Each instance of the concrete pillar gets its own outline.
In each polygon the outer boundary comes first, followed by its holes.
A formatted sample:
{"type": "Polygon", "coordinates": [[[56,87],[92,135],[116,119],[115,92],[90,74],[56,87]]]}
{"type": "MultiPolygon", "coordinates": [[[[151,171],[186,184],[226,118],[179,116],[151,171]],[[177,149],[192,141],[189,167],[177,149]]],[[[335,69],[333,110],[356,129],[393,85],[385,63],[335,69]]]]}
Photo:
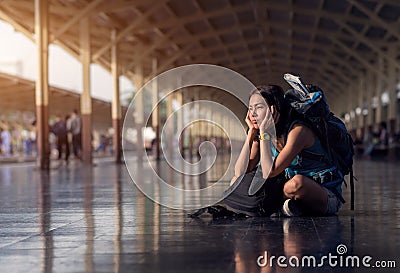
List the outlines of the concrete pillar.
{"type": "Polygon", "coordinates": [[[90,35],[90,31],[89,18],[87,17],[81,20],[80,25],[80,37],[81,57],[83,77],[83,91],[81,95],[80,105],[81,109],[82,125],[82,159],[84,164],[92,164],[92,106],[90,84],[90,68],[91,58],[90,35]]]}
{"type": "MultiPolygon", "coordinates": [[[[335,96],[334,103],[334,104],[331,110],[332,110],[339,116],[340,116],[344,113],[347,113],[346,105],[343,103],[344,95],[345,94],[341,94],[337,96],[335,96]]],[[[347,92],[349,92],[349,90],[344,91],[347,92]]]]}
{"type": "MultiPolygon", "coordinates": [[[[223,117],[219,112],[218,115],[218,120],[219,126],[218,130],[219,142],[219,147],[221,152],[223,152],[223,136],[224,138],[223,132],[221,128],[223,128],[224,124],[223,125],[224,120],[223,122],[223,117]]],[[[221,106],[223,107],[223,105],[221,102],[221,106]]]]}
{"type": "Polygon", "coordinates": [[[174,153],[176,149],[174,148],[174,144],[173,140],[174,136],[174,118],[171,116],[173,112],[173,108],[172,105],[174,97],[174,93],[172,93],[167,96],[167,103],[166,120],[168,120],[168,127],[166,128],[167,140],[167,144],[168,156],[171,160],[174,156],[174,153]]]}
{"type": "Polygon", "coordinates": [[[122,188],[123,174],[119,168],[114,168],[114,178],[115,176],[114,183],[114,238],[113,242],[114,248],[114,272],[120,272],[121,257],[120,253],[122,252],[122,247],[123,243],[121,239],[122,231],[123,233],[124,219],[123,206],[121,206],[122,202],[122,188]]]}
{"type": "Polygon", "coordinates": [[[224,142],[223,138],[224,140],[224,133],[222,129],[224,125],[223,124],[223,116],[220,112],[218,116],[218,121],[220,125],[219,130],[220,147],[221,151],[223,148],[224,142]]]}
{"type": "MultiPolygon", "coordinates": [[[[216,124],[212,124],[211,126],[210,133],[214,142],[214,143],[217,148],[217,134],[218,128],[216,124]]],[[[211,120],[216,123],[217,123],[216,116],[217,113],[213,111],[217,110],[213,108],[211,111],[211,115],[210,120],[211,120]]],[[[216,96],[212,95],[211,96],[211,101],[216,102],[216,96]]]]}
{"type": "MultiPolygon", "coordinates": [[[[183,131],[184,121],[184,111],[179,110],[177,114],[177,129],[176,131],[180,134],[179,139],[179,144],[178,142],[179,148],[179,149],[183,155],[184,138],[185,136],[183,131]]],[[[177,91],[176,96],[178,103],[180,107],[183,106],[184,103],[183,98],[183,94],[184,90],[183,89],[179,89],[181,90],[177,91]]],[[[178,86],[180,86],[180,83],[178,83],[178,86]]]]}
{"type": "MultiPolygon", "coordinates": [[[[205,123],[202,121],[201,120],[198,124],[198,135],[197,140],[198,138],[198,143],[200,144],[204,141],[205,129],[205,123]]],[[[198,113],[198,117],[199,119],[203,119],[204,118],[202,110],[203,112],[203,110],[199,102],[198,113]]],[[[205,87],[200,87],[198,91],[198,100],[200,100],[200,93],[202,92],[206,92],[206,91],[205,87]]]]}
{"type": "MultiPolygon", "coordinates": [[[[389,80],[388,85],[389,98],[388,121],[388,129],[392,136],[396,131],[400,128],[396,128],[397,107],[397,96],[396,92],[397,78],[397,69],[394,65],[393,62],[389,62],[388,65],[388,76],[389,80]]],[[[392,45],[389,49],[389,55],[396,59],[395,56],[396,50],[392,45]]]]}
{"type": "MultiPolygon", "coordinates": [[[[341,108],[342,109],[341,113],[349,114],[348,104],[347,100],[343,100],[341,108]]],[[[348,130],[350,130],[351,122],[349,119],[348,123],[346,120],[346,125],[348,130]]],[[[350,95],[348,92],[348,96],[350,95]]]]}
{"type": "Polygon", "coordinates": [[[373,126],[373,109],[374,111],[373,104],[372,106],[373,101],[375,86],[375,75],[371,70],[367,70],[365,77],[369,82],[366,87],[367,87],[367,96],[368,110],[367,123],[367,127],[373,126]]]}
{"type": "Polygon", "coordinates": [[[213,112],[213,120],[215,121],[216,125],[214,128],[214,134],[216,141],[216,147],[218,151],[220,148],[220,142],[221,144],[220,137],[220,114],[217,110],[214,114],[213,112]]]}
{"type": "MultiPolygon", "coordinates": [[[[400,98],[398,97],[396,100],[396,129],[395,133],[396,133],[400,132],[400,98]]],[[[398,94],[400,87],[400,82],[397,82],[396,84],[396,96],[398,96],[397,94],[398,94]]],[[[397,73],[397,75],[400,75],[400,70],[398,70],[397,73]]],[[[398,78],[395,80],[399,81],[399,78],[398,78]]]]}
{"type": "Polygon", "coordinates": [[[194,117],[195,115],[195,118],[193,119],[197,121],[194,125],[194,132],[193,139],[194,137],[195,148],[194,146],[197,156],[199,151],[199,146],[201,139],[200,140],[201,128],[201,123],[199,122],[198,121],[200,118],[200,102],[199,104],[200,97],[200,93],[201,87],[196,87],[195,96],[195,101],[196,101],[194,109],[195,109],[194,117]]]}
{"type": "Polygon", "coordinates": [[[122,131],[121,133],[122,121],[121,109],[120,98],[119,71],[118,64],[119,66],[118,59],[118,46],[116,40],[117,35],[116,30],[112,30],[111,35],[111,44],[112,42],[111,51],[111,70],[113,86],[112,111],[112,123],[114,131],[113,140],[113,146],[115,162],[117,163],[121,163],[122,151],[122,131]]]}
{"type": "MultiPolygon", "coordinates": [[[[194,146],[194,144],[195,126],[192,122],[191,125],[187,127],[188,131],[188,137],[189,139],[188,148],[189,157],[192,161],[193,156],[194,146]]],[[[189,119],[187,119],[191,122],[195,120],[196,113],[193,113],[196,111],[191,111],[190,114],[189,119]]],[[[193,104],[195,100],[193,96],[193,94],[190,98],[190,102],[192,103],[193,107],[192,109],[194,110],[195,108],[195,106],[193,104]]],[[[191,90],[192,92],[194,91],[192,90],[191,90]]],[[[193,86],[192,88],[194,88],[193,86]]]]}
{"type": "Polygon", "coordinates": [[[232,142],[234,141],[233,128],[233,120],[231,117],[227,119],[227,131],[228,135],[227,138],[228,149],[227,149],[229,153],[232,153],[232,142]]]}
{"type": "MultiPolygon", "coordinates": [[[[152,113],[152,126],[155,131],[156,137],[155,142],[155,146],[152,147],[156,158],[158,161],[160,158],[160,138],[159,117],[159,96],[158,81],[154,79],[152,89],[153,96],[152,94],[152,106],[155,107],[152,113]]],[[[157,77],[158,62],[156,58],[155,57],[152,61],[152,74],[157,77]]]]}
{"type": "Polygon", "coordinates": [[[48,31],[48,0],[35,0],[35,30],[38,62],[37,77],[35,89],[36,117],[37,138],[38,156],[37,162],[40,169],[44,170],[48,170],[50,165],[50,149],[49,145],[48,106],[49,89],[48,84],[48,31]]]}
{"type": "Polygon", "coordinates": [[[330,108],[330,110],[334,112],[337,116],[341,118],[342,113],[346,111],[343,109],[342,104],[338,103],[339,99],[340,100],[342,96],[341,94],[333,97],[332,98],[332,99],[328,101],[330,108]]]}
{"type": "Polygon", "coordinates": [[[229,127],[229,121],[227,116],[222,116],[222,126],[225,131],[222,131],[223,137],[223,152],[228,152],[228,149],[227,140],[229,136],[228,125],[229,127]],[[225,132],[226,130],[226,134],[225,132]]]}
{"type": "Polygon", "coordinates": [[[367,124],[366,120],[366,116],[364,114],[364,104],[366,100],[367,102],[368,93],[365,76],[363,74],[360,78],[359,85],[358,105],[359,108],[360,106],[361,112],[359,115],[359,122],[360,126],[359,127],[361,131],[359,132],[363,135],[361,136],[365,136],[366,132],[367,124]]]}
{"type": "Polygon", "coordinates": [[[140,90],[144,83],[143,69],[142,64],[137,64],[135,68],[135,84],[137,91],[136,95],[135,96],[135,119],[137,134],[137,147],[136,149],[138,160],[142,160],[144,148],[143,135],[142,129],[144,125],[144,97],[143,90],[140,91],[142,92],[137,92],[140,90]]]}
{"type": "Polygon", "coordinates": [[[211,109],[207,109],[206,118],[209,122],[207,122],[207,131],[206,135],[208,140],[211,140],[212,138],[212,131],[213,123],[212,125],[211,121],[213,121],[212,117],[212,113],[211,109]]]}
{"type": "Polygon", "coordinates": [[[358,96],[357,87],[358,87],[355,81],[351,84],[350,95],[350,99],[348,102],[348,112],[350,113],[351,121],[350,125],[351,124],[350,128],[354,135],[352,136],[354,137],[356,129],[357,124],[356,121],[355,110],[357,102],[357,94],[358,96]]]}
{"type": "MultiPolygon", "coordinates": [[[[381,76],[380,75],[376,75],[377,79],[376,86],[375,94],[377,98],[378,104],[376,110],[376,121],[374,125],[379,124],[382,120],[382,102],[381,98],[383,91],[383,80],[381,76]]],[[[383,58],[379,56],[378,59],[378,67],[379,71],[384,71],[384,60],[383,58]]]]}
{"type": "MultiPolygon", "coordinates": [[[[181,153],[184,158],[186,157],[186,152],[188,147],[189,139],[190,133],[189,135],[190,129],[186,126],[189,121],[190,113],[189,111],[185,111],[185,113],[182,113],[181,118],[182,116],[182,133],[180,141],[181,149],[181,153]]],[[[181,90],[181,102],[183,106],[186,103],[190,100],[188,94],[187,89],[188,91],[187,87],[182,89],[181,90]]]]}
{"type": "Polygon", "coordinates": [[[362,76],[359,80],[358,89],[357,101],[357,105],[356,108],[358,108],[359,112],[357,113],[356,111],[357,125],[358,123],[357,129],[360,135],[358,135],[358,137],[362,137],[363,131],[365,126],[362,112],[364,100],[365,84],[365,80],[362,76]]]}
{"type": "Polygon", "coordinates": [[[51,176],[49,172],[38,172],[37,176],[40,179],[37,187],[38,189],[37,204],[38,202],[38,222],[42,252],[43,259],[41,265],[41,272],[51,272],[53,268],[54,260],[54,239],[52,235],[49,236],[49,232],[52,232],[52,225],[48,224],[52,222],[52,209],[55,207],[52,207],[52,199],[53,195],[51,189],[51,176]]]}

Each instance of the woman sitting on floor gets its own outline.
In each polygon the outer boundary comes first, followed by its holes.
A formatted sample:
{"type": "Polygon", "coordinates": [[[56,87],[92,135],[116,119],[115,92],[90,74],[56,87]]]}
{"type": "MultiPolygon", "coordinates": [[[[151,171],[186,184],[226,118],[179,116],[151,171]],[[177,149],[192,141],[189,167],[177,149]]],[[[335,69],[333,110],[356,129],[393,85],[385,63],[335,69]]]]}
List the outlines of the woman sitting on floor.
{"type": "Polygon", "coordinates": [[[327,156],[318,138],[307,124],[284,100],[284,92],[281,87],[273,85],[259,87],[250,93],[249,106],[246,121],[249,128],[246,140],[235,166],[235,175],[231,182],[232,185],[238,177],[261,166],[263,180],[274,177],[284,172],[288,180],[283,187],[283,194],[286,199],[282,206],[282,213],[287,216],[298,216],[307,214],[318,215],[327,215],[337,213],[341,206],[341,182],[343,178],[338,174],[335,166],[327,164],[327,160],[319,160],[305,155],[310,154],[318,155],[323,158],[327,156]],[[327,187],[320,183],[316,177],[322,177],[324,173],[329,173],[331,181],[338,181],[339,186],[327,187]]]}

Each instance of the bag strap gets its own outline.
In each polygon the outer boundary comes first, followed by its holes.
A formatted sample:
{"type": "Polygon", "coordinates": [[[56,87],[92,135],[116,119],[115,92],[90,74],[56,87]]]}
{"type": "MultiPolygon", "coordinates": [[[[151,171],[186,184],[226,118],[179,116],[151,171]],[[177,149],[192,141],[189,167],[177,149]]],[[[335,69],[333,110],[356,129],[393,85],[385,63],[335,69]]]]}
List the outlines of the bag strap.
{"type": "MultiPolygon", "coordinates": [[[[310,152],[306,150],[304,150],[299,153],[300,158],[305,158],[313,161],[322,162],[329,164],[333,164],[330,160],[330,156],[328,160],[327,159],[325,155],[317,154],[310,152]]],[[[317,134],[316,129],[310,123],[302,120],[296,120],[291,123],[286,132],[284,141],[286,143],[288,135],[290,131],[294,126],[298,124],[303,125],[310,129],[314,134],[316,138],[320,139],[320,134],[317,134]]],[[[325,151],[327,147],[324,147],[323,143],[321,143],[324,149],[325,151]]]]}
{"type": "Polygon", "coordinates": [[[297,119],[293,121],[286,127],[284,138],[284,144],[286,144],[289,132],[292,130],[295,125],[300,124],[298,125],[303,125],[309,128],[314,132],[314,130],[315,129],[311,128],[311,124],[310,123],[300,119],[297,119]]]}
{"type": "Polygon", "coordinates": [[[350,172],[350,180],[351,196],[351,210],[354,211],[354,180],[353,171],[353,167],[351,167],[350,172]]]}
{"type": "Polygon", "coordinates": [[[325,155],[313,153],[306,150],[302,150],[299,155],[303,158],[305,158],[314,161],[328,163],[326,159],[325,155]]]}

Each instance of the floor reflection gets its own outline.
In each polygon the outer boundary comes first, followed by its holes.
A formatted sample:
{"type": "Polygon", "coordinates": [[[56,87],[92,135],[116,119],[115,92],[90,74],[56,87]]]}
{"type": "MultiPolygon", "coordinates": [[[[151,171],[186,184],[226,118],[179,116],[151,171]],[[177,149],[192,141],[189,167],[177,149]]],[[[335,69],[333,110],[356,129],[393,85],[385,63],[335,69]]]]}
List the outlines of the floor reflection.
{"type": "MultiPolygon", "coordinates": [[[[303,218],[284,219],[280,218],[252,218],[234,221],[228,219],[214,220],[207,218],[196,220],[186,217],[186,211],[167,209],[150,200],[134,186],[124,165],[115,165],[110,162],[98,162],[97,167],[85,168],[74,165],[50,171],[48,176],[29,166],[0,168],[0,231],[2,238],[0,245],[0,269],[5,272],[161,272],[238,272],[370,272],[364,269],[346,268],[336,269],[328,267],[316,268],[283,268],[274,263],[270,266],[259,266],[256,261],[261,255],[293,257],[299,258],[309,254],[319,258],[330,253],[335,254],[338,244],[347,246],[347,254],[370,255],[377,259],[395,260],[400,267],[398,255],[400,251],[400,192],[397,183],[400,171],[396,164],[369,162],[356,162],[356,174],[359,180],[356,185],[356,211],[352,213],[346,205],[337,217],[303,218]]],[[[148,175],[142,164],[135,164],[134,171],[143,174],[142,182],[150,188],[157,199],[162,197],[161,189],[157,186],[155,173],[148,175]]],[[[170,178],[183,187],[196,188],[201,181],[196,177],[177,177],[173,174],[170,178]]],[[[169,170],[164,168],[163,164],[154,164],[158,171],[169,177],[169,170]]],[[[187,197],[176,194],[175,199],[182,203],[187,197]]],[[[383,272],[397,272],[386,268],[383,272]]],[[[348,191],[344,190],[345,198],[348,199],[348,191]]]]}
{"type": "Polygon", "coordinates": [[[95,236],[95,224],[93,212],[93,177],[91,168],[86,168],[82,170],[82,181],[84,189],[84,209],[85,217],[86,225],[85,223],[86,231],[86,241],[85,246],[86,244],[85,257],[85,272],[90,273],[94,272],[94,266],[93,259],[95,236]]]}
{"type": "Polygon", "coordinates": [[[122,237],[123,217],[122,206],[122,176],[120,171],[116,167],[115,171],[115,175],[116,179],[114,181],[114,199],[115,223],[114,246],[114,268],[113,273],[119,273],[120,271],[121,255],[122,251],[121,247],[122,247],[121,241],[122,237]]]}
{"type": "MultiPolygon", "coordinates": [[[[295,266],[289,268],[288,259],[293,257],[292,260],[294,264],[299,260],[301,266],[301,260],[303,256],[314,256],[316,265],[320,262],[321,257],[330,253],[336,254],[336,246],[344,242],[342,235],[342,229],[348,228],[341,222],[339,217],[335,217],[315,218],[260,218],[256,219],[252,218],[236,220],[230,220],[222,219],[206,221],[198,220],[195,221],[196,225],[205,225],[209,228],[219,227],[220,233],[223,237],[222,244],[228,246],[233,240],[233,253],[232,253],[234,264],[233,272],[239,273],[256,272],[303,272],[303,269],[295,266]],[[280,255],[287,258],[286,263],[287,267],[280,267],[277,263],[277,259],[280,255]]],[[[312,267],[314,261],[311,260],[306,272],[331,272],[332,268],[327,264],[319,268],[312,267]]],[[[305,264],[308,265],[307,259],[305,264]]]]}
{"type": "Polygon", "coordinates": [[[180,189],[185,189],[189,190],[202,189],[207,187],[218,181],[230,181],[233,171],[234,163],[230,155],[226,154],[223,154],[219,157],[215,158],[205,157],[201,158],[195,157],[191,159],[185,158],[186,162],[178,158],[175,158],[169,162],[162,160],[157,162],[155,161],[150,164],[152,168],[151,170],[147,168],[148,165],[141,164],[138,161],[134,173],[142,173],[143,171],[152,171],[158,175],[160,179],[171,185],[180,189]],[[201,170],[206,170],[205,172],[201,172],[201,170]],[[201,175],[193,175],[199,173],[201,175]]]}
{"type": "Polygon", "coordinates": [[[42,259],[41,272],[46,273],[52,272],[53,264],[53,260],[54,252],[53,254],[54,246],[53,235],[50,231],[51,227],[51,183],[50,176],[45,173],[36,173],[39,177],[40,184],[38,188],[38,201],[39,223],[39,232],[42,239],[42,248],[43,252],[42,255],[42,259]]]}

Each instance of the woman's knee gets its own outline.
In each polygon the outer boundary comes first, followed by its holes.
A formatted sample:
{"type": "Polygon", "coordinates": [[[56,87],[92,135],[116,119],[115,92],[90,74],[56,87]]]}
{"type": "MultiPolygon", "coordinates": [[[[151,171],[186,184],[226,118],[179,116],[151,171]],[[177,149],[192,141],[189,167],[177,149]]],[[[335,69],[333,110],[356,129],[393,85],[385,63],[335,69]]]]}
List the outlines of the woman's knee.
{"type": "Polygon", "coordinates": [[[287,197],[292,198],[296,197],[301,191],[304,185],[304,181],[302,176],[300,175],[296,175],[284,184],[284,193],[287,197]]]}

